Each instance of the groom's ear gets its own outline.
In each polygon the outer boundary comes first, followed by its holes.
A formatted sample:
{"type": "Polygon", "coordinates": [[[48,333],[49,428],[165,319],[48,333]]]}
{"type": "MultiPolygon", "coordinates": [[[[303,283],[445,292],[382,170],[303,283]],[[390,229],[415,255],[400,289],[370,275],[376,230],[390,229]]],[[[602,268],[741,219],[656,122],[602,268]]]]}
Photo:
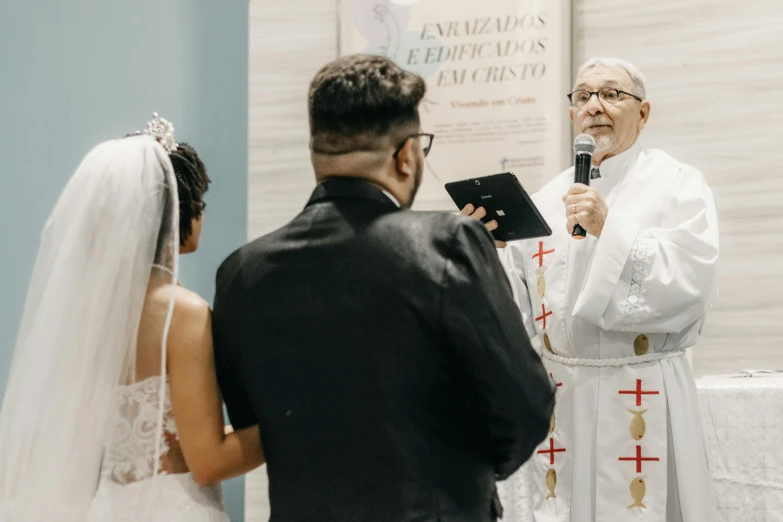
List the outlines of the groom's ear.
{"type": "Polygon", "coordinates": [[[415,177],[417,167],[414,147],[415,145],[415,139],[407,138],[403,145],[399,148],[394,157],[398,181],[405,183],[408,178],[415,177]]]}

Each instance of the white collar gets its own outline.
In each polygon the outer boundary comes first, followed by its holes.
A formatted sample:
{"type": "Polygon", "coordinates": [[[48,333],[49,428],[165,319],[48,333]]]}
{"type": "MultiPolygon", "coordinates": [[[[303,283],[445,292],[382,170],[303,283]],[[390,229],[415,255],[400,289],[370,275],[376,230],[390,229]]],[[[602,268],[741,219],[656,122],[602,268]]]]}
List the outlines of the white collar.
{"type": "MultiPolygon", "coordinates": [[[[625,173],[630,165],[636,158],[641,150],[641,146],[638,141],[637,141],[627,150],[615,156],[613,156],[603,161],[601,165],[598,167],[602,178],[609,177],[622,177],[625,173]]],[[[594,164],[592,168],[597,168],[594,164]]]]}
{"type": "Polygon", "coordinates": [[[384,194],[399,208],[401,207],[401,206],[398,200],[391,193],[384,189],[381,189],[384,194]]]}

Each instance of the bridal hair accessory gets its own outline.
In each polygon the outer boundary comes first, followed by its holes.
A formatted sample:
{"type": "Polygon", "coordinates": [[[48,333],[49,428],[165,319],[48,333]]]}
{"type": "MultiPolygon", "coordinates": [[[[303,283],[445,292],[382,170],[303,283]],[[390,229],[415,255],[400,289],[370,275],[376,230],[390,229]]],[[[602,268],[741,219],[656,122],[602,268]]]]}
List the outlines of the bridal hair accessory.
{"type": "Polygon", "coordinates": [[[153,112],[153,119],[148,122],[143,133],[155,138],[163,147],[166,151],[170,154],[177,150],[178,145],[175,140],[174,133],[174,127],[172,123],[165,119],[159,117],[158,112],[153,112]]]}

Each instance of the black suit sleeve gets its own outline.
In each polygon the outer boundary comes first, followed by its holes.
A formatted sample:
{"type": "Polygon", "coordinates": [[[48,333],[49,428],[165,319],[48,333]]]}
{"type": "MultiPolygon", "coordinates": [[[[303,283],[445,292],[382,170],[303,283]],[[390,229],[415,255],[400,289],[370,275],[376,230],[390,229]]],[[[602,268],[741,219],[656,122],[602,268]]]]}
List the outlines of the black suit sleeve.
{"type": "Polygon", "coordinates": [[[237,340],[231,333],[237,331],[238,325],[233,324],[232,317],[236,317],[231,312],[231,299],[225,296],[225,279],[219,270],[217,281],[216,295],[213,312],[213,336],[216,371],[218,382],[230,421],[234,430],[245,429],[258,423],[257,419],[247,392],[233,365],[230,355],[241,347],[236,345],[237,340]]]}
{"type": "Polygon", "coordinates": [[[496,474],[502,481],[522,465],[546,436],[554,406],[554,389],[538,354],[533,350],[518,309],[513,299],[510,284],[499,260],[491,236],[480,222],[465,219],[460,221],[452,238],[443,282],[442,323],[448,341],[468,382],[473,399],[472,406],[480,432],[488,442],[496,474]]]}

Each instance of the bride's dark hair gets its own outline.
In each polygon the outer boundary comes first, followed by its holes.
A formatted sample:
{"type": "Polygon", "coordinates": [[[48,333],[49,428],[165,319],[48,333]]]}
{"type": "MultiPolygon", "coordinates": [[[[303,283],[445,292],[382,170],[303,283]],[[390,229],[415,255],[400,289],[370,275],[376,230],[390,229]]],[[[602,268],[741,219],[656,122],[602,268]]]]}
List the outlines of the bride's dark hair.
{"type": "Polygon", "coordinates": [[[169,154],[173,166],[178,188],[179,208],[180,244],[184,244],[192,233],[192,220],[200,217],[206,207],[203,197],[206,192],[211,181],[207,174],[207,169],[194,148],[186,143],[179,143],[176,150],[169,154]]]}

